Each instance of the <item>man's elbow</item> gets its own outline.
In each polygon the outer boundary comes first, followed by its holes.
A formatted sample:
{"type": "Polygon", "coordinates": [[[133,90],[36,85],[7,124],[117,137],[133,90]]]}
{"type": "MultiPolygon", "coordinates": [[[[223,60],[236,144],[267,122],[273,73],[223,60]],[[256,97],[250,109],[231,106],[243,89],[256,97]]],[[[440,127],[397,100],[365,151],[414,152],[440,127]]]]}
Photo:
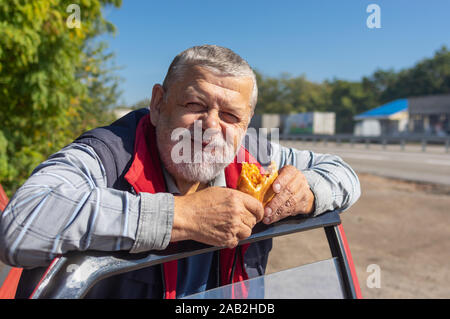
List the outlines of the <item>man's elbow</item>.
{"type": "Polygon", "coordinates": [[[3,263],[12,267],[28,268],[43,267],[48,266],[49,262],[46,252],[33,249],[29,249],[24,246],[15,247],[15,243],[2,234],[0,241],[0,261],[3,263]]]}
{"type": "Polygon", "coordinates": [[[11,251],[12,244],[11,240],[5,234],[3,231],[3,227],[1,227],[0,238],[0,260],[1,262],[10,266],[16,267],[19,265],[14,264],[10,258],[9,258],[12,254],[12,249],[11,251]]]}
{"type": "Polygon", "coordinates": [[[34,239],[29,237],[21,238],[20,233],[20,228],[17,224],[3,218],[0,221],[0,261],[3,263],[13,267],[30,268],[48,265],[48,253],[46,248],[41,245],[40,241],[34,239]]]}

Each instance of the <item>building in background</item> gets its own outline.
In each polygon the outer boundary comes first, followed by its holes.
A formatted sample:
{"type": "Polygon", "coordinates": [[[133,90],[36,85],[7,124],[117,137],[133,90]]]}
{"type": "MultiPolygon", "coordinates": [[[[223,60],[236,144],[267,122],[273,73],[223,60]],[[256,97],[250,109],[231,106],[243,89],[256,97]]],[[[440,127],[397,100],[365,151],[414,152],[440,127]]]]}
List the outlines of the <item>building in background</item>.
{"type": "Polygon", "coordinates": [[[249,126],[258,129],[265,128],[269,131],[278,128],[280,134],[316,134],[331,135],[335,134],[335,119],[336,117],[334,112],[307,112],[309,113],[285,114],[255,114],[250,122],[249,126]]]}
{"type": "Polygon", "coordinates": [[[256,129],[265,128],[269,130],[277,128],[281,131],[283,124],[284,115],[276,114],[254,114],[249,124],[249,127],[252,127],[256,129]]]}
{"type": "Polygon", "coordinates": [[[329,135],[335,135],[335,124],[336,116],[334,112],[308,112],[306,113],[302,113],[287,115],[284,119],[283,134],[287,135],[296,134],[306,134],[329,135]]]}
{"type": "Polygon", "coordinates": [[[354,117],[357,122],[354,129],[354,135],[361,136],[368,136],[418,134],[425,134],[441,136],[450,135],[450,127],[449,123],[450,117],[450,94],[444,95],[432,95],[395,100],[360,114],[354,117]]]}
{"type": "Polygon", "coordinates": [[[354,135],[363,136],[397,135],[407,133],[408,129],[408,99],[398,99],[375,108],[360,114],[354,117],[356,123],[354,129],[354,135]]]}
{"type": "Polygon", "coordinates": [[[409,101],[409,115],[410,119],[409,124],[409,131],[414,134],[428,134],[442,136],[450,135],[450,94],[444,95],[434,95],[410,98],[409,101]]]}

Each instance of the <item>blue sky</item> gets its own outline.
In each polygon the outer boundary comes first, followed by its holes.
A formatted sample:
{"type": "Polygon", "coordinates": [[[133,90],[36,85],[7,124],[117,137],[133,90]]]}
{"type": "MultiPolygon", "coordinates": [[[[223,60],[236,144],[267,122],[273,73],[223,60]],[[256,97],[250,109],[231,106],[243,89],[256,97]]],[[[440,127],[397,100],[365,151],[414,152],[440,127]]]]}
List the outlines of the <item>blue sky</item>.
{"type": "Polygon", "coordinates": [[[169,65],[174,56],[188,47],[201,44],[215,44],[231,48],[247,60],[252,67],[267,75],[277,76],[286,71],[295,76],[303,74],[310,80],[318,82],[334,78],[357,80],[379,68],[393,68],[397,70],[414,65],[419,60],[432,56],[443,44],[450,48],[450,0],[371,0],[352,0],[266,1],[234,0],[220,1],[192,0],[176,1],[124,0],[121,9],[106,8],[103,15],[117,27],[116,36],[101,37],[109,42],[110,48],[116,55],[116,65],[123,67],[118,73],[124,80],[121,86],[123,91],[123,102],[130,104],[151,96],[151,90],[154,83],[161,83],[169,65]],[[369,29],[366,25],[367,17],[371,14],[366,12],[367,5],[378,4],[381,9],[381,29],[369,29]]]}

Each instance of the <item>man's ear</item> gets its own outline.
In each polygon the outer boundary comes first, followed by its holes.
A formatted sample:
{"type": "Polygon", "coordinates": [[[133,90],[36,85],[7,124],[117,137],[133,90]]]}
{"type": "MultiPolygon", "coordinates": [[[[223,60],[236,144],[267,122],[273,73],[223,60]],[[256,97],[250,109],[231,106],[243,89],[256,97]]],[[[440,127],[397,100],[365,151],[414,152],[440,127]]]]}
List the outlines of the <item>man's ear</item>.
{"type": "Polygon", "coordinates": [[[155,84],[153,87],[152,91],[152,95],[150,103],[150,109],[151,121],[154,127],[156,124],[159,120],[160,113],[160,109],[163,103],[164,95],[165,91],[161,84],[155,84]]]}

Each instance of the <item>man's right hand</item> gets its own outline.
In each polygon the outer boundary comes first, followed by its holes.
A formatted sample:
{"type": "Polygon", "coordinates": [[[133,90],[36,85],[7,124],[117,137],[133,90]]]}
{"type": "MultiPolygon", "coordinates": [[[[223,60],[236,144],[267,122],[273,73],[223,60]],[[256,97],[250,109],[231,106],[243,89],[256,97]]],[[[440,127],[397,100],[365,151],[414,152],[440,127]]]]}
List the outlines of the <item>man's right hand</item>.
{"type": "Polygon", "coordinates": [[[224,246],[230,248],[236,247],[239,241],[244,239],[250,236],[253,228],[257,222],[261,221],[264,216],[264,211],[262,203],[249,195],[234,189],[217,187],[210,187],[185,196],[175,196],[174,218],[171,238],[171,242],[185,240],[189,239],[215,246],[224,246]]]}

